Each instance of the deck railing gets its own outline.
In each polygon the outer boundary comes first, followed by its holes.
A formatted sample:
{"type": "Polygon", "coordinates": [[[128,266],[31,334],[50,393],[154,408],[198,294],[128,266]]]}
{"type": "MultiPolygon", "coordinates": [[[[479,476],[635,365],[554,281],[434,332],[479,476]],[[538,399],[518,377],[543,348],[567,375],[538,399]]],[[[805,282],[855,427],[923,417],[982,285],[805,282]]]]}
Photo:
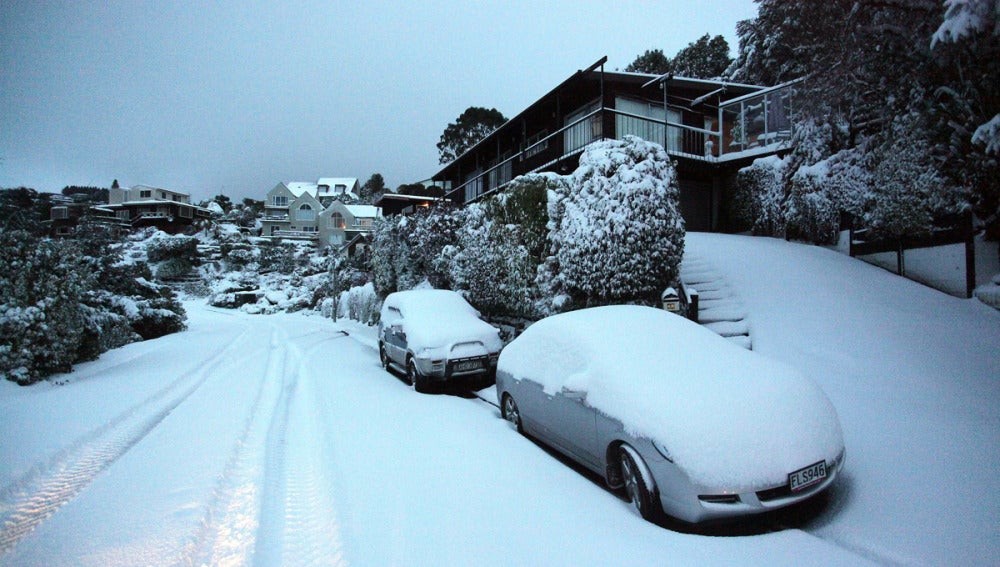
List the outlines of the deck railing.
{"type": "Polygon", "coordinates": [[[476,200],[503,188],[515,177],[514,165],[551,147],[563,147],[563,154],[555,159],[523,173],[540,171],[568,157],[579,153],[594,142],[610,138],[619,139],[629,134],[663,145],[669,155],[714,163],[777,152],[791,147],[792,128],[791,115],[795,81],[728,101],[720,105],[715,129],[701,128],[605,107],[595,109],[489,168],[470,177],[446,195],[450,200],[462,195],[466,203],[476,200]],[[615,131],[609,136],[604,131],[605,115],[614,116],[615,131]]]}

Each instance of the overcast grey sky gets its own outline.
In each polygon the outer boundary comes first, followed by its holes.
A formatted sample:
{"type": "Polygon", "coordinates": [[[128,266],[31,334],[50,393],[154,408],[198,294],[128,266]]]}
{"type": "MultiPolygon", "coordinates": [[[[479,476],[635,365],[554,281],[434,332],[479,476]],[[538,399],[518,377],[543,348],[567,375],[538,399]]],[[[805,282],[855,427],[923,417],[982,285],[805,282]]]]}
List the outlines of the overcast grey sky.
{"type": "Polygon", "coordinates": [[[189,192],[196,201],[221,193],[238,200],[247,196],[259,199],[279,181],[313,181],[322,176],[357,177],[363,183],[372,173],[381,172],[390,188],[430,177],[438,168],[436,144],[444,128],[469,106],[495,107],[510,118],[576,71],[608,55],[607,70],[622,69],[646,49],[660,48],[669,56],[706,33],[724,35],[736,53],[735,23],[757,13],[752,0],[653,1],[485,2],[194,1],[172,0],[142,2],[3,0],[0,11],[0,187],[26,186],[52,193],[67,185],[147,184],[189,192]]]}

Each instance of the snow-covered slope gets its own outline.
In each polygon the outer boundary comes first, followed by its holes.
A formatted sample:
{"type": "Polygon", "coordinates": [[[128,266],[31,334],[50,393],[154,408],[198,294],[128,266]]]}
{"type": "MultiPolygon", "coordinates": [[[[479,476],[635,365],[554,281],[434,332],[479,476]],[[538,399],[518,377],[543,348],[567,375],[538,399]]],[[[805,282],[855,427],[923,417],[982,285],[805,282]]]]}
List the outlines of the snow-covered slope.
{"type": "Polygon", "coordinates": [[[712,262],[743,299],[756,351],[793,365],[819,381],[840,415],[848,455],[845,479],[834,495],[834,511],[815,526],[816,533],[885,562],[930,565],[995,563],[1000,544],[1000,478],[994,472],[1000,464],[1000,313],[974,300],[957,299],[830,250],[773,239],[710,234],[689,234],[685,249],[712,262]]]}

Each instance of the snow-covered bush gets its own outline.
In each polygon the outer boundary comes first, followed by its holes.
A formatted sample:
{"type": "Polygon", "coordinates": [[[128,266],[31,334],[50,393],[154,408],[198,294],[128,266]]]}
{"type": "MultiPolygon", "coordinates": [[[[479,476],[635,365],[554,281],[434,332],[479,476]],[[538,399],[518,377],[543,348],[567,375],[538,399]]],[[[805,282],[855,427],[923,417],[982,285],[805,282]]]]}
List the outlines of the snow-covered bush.
{"type": "Polygon", "coordinates": [[[412,287],[416,281],[410,269],[409,259],[410,255],[409,248],[405,235],[408,229],[409,219],[401,215],[396,217],[382,217],[375,220],[372,232],[372,242],[371,265],[374,286],[378,294],[383,297],[396,291],[412,287]]]}
{"type": "Polygon", "coordinates": [[[260,273],[265,273],[276,272],[280,274],[291,275],[299,264],[299,256],[297,253],[296,247],[288,243],[270,243],[259,246],[258,260],[260,273]]]}
{"type": "Polygon", "coordinates": [[[831,194],[829,181],[829,163],[825,160],[815,164],[801,167],[792,175],[785,214],[785,233],[790,238],[821,244],[836,243],[839,227],[840,215],[840,207],[835,195],[831,194]]]}
{"type": "Polygon", "coordinates": [[[413,274],[417,280],[427,279],[434,288],[447,289],[451,287],[451,280],[447,264],[441,261],[441,254],[443,249],[456,243],[458,231],[462,224],[460,212],[446,204],[421,209],[409,218],[403,233],[407,245],[405,249],[409,252],[407,272],[413,274]]]}
{"type": "Polygon", "coordinates": [[[351,319],[369,325],[376,323],[381,309],[381,302],[376,294],[373,283],[368,283],[362,286],[353,287],[341,294],[338,306],[338,316],[351,319]]]}
{"type": "Polygon", "coordinates": [[[554,190],[549,197],[562,198],[560,217],[550,236],[562,283],[574,298],[588,306],[626,301],[656,302],[664,289],[676,280],[683,253],[684,223],[679,211],[679,193],[674,168],[662,146],[630,135],[621,140],[609,140],[592,144],[581,155],[579,168],[569,178],[573,189],[563,196],[554,190]]]}
{"type": "Polygon", "coordinates": [[[156,275],[156,280],[167,280],[174,279],[185,276],[191,272],[192,266],[186,259],[174,257],[164,261],[157,266],[156,275]]]}
{"type": "Polygon", "coordinates": [[[81,254],[77,242],[38,239],[23,231],[0,231],[0,377],[23,384],[30,384],[50,374],[70,370],[82,342],[85,320],[82,302],[85,294],[93,282],[92,270],[81,254]]]}
{"type": "Polygon", "coordinates": [[[148,262],[155,263],[177,258],[185,260],[190,264],[197,264],[198,254],[197,246],[198,242],[197,238],[181,235],[170,235],[161,232],[157,232],[145,243],[148,262]]]}
{"type": "Polygon", "coordinates": [[[450,267],[454,288],[462,291],[470,302],[486,315],[522,318],[536,318],[542,314],[538,309],[539,290],[536,280],[539,266],[547,255],[548,243],[547,195],[550,187],[564,183],[563,178],[552,174],[537,174],[518,177],[501,193],[491,198],[481,205],[473,205],[465,209],[457,245],[445,249],[444,254],[450,267]]]}
{"type": "Polygon", "coordinates": [[[751,165],[740,170],[737,174],[733,208],[736,220],[748,227],[757,235],[774,236],[784,236],[785,230],[784,200],[785,194],[784,179],[786,162],[776,156],[770,156],[753,161],[751,165]]]}

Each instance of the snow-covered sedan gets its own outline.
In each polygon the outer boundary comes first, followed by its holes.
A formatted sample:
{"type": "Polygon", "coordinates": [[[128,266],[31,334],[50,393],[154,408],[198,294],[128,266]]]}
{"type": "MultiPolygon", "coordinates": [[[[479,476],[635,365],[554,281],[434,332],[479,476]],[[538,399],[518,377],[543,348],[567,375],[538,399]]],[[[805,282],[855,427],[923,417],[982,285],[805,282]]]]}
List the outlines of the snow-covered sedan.
{"type": "Polygon", "coordinates": [[[832,485],[844,463],[843,435],[835,409],[817,384],[791,368],[737,346],[701,326],[662,310],[636,306],[609,306],[564,313],[536,322],[502,351],[497,371],[497,392],[502,415],[520,431],[534,437],[604,477],[610,488],[622,488],[641,517],[658,522],[664,514],[682,521],[693,523],[759,513],[808,499],[832,485]]]}
{"type": "Polygon", "coordinates": [[[379,351],[382,364],[387,370],[394,367],[404,372],[417,391],[426,391],[432,382],[469,381],[495,373],[498,358],[503,345],[497,329],[480,319],[479,312],[456,292],[444,290],[421,289],[391,293],[383,303],[378,331],[379,351]]]}

